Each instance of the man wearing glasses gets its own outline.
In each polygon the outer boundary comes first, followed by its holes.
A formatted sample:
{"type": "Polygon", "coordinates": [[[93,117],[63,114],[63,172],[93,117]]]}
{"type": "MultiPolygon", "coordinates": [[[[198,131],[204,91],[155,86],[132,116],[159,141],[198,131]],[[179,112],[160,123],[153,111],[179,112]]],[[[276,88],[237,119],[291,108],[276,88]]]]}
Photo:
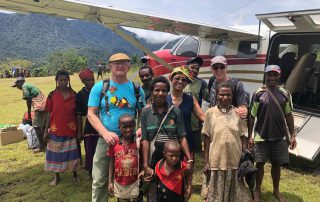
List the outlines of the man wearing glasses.
{"type": "Polygon", "coordinates": [[[111,75],[110,80],[100,81],[94,85],[90,93],[88,104],[88,118],[91,124],[100,135],[97,145],[93,160],[92,179],[93,177],[92,188],[92,201],[108,201],[108,170],[110,159],[106,154],[109,148],[109,144],[114,145],[118,142],[120,134],[119,125],[119,119],[122,115],[127,114],[135,117],[136,109],[139,111],[145,106],[145,97],[141,87],[137,88],[138,93],[136,93],[136,88],[134,83],[127,79],[127,74],[130,69],[130,63],[131,59],[124,53],[118,53],[113,55],[109,59],[109,65],[111,69],[111,75]],[[106,87],[106,82],[108,82],[108,87],[106,87]]]}
{"type": "Polygon", "coordinates": [[[215,56],[215,57],[211,59],[211,68],[212,72],[216,79],[215,80],[212,85],[210,92],[210,106],[212,107],[216,105],[217,104],[216,93],[216,88],[219,84],[227,82],[231,84],[232,88],[233,97],[232,101],[232,105],[237,108],[236,111],[238,115],[242,118],[246,118],[247,116],[248,109],[247,108],[247,100],[248,100],[243,84],[239,79],[230,77],[227,74],[227,62],[225,57],[223,56],[215,56]]]}

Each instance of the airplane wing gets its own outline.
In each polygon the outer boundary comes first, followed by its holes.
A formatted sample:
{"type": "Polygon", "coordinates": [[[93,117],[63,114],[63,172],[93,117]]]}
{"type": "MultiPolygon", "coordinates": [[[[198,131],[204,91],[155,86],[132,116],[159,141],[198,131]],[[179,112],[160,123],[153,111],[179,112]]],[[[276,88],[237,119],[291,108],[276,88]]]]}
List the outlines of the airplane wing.
{"type": "Polygon", "coordinates": [[[256,17],[260,20],[264,22],[272,31],[279,32],[319,32],[320,28],[320,9],[316,9],[312,10],[291,11],[287,12],[270,13],[262,14],[257,14],[256,17]]]}
{"type": "Polygon", "coordinates": [[[216,38],[222,35],[229,37],[227,38],[248,39],[257,39],[258,35],[247,32],[235,30],[236,29],[228,29],[220,27],[193,22],[189,22],[152,15],[118,9],[102,5],[95,4],[84,0],[0,0],[0,9],[21,13],[41,13],[51,15],[62,16],[62,17],[89,21],[101,23],[119,35],[150,56],[156,59],[159,63],[172,70],[172,67],[160,58],[147,49],[137,40],[125,31],[122,27],[130,27],[151,30],[176,34],[180,34],[203,37],[206,38],[216,38]]]}

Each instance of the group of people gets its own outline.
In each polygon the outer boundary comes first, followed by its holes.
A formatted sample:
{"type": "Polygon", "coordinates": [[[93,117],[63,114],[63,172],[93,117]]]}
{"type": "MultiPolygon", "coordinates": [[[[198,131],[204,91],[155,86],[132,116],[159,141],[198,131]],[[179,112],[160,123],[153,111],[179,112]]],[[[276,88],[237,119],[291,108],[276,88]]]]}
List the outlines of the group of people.
{"type": "MultiPolygon", "coordinates": [[[[92,201],[107,201],[109,196],[115,196],[120,201],[143,201],[143,193],[141,185],[145,185],[147,201],[187,201],[192,193],[192,178],[196,154],[203,151],[204,169],[203,197],[207,201],[253,201],[260,201],[265,161],[270,160],[272,165],[273,193],[281,202],[286,200],[279,190],[280,168],[282,164],[288,163],[288,145],[292,150],[296,145],[293,120],[291,94],[278,84],[281,70],[277,65],[270,65],[265,68],[265,85],[256,91],[252,97],[251,106],[249,106],[249,97],[240,80],[227,76],[227,60],[222,56],[216,56],[211,59],[211,68],[214,78],[209,88],[204,80],[197,77],[204,60],[199,56],[188,61],[185,66],[175,67],[169,77],[155,77],[151,68],[146,65],[139,68],[139,75],[142,82],[142,87],[126,78],[132,61],[126,54],[118,53],[109,57],[110,79],[95,83],[92,70],[86,69],[80,72],[79,76],[85,87],[77,93],[72,90],[68,73],[63,70],[56,72],[56,88],[48,95],[44,109],[48,114],[43,138],[47,145],[45,170],[54,172],[55,176],[51,185],[59,184],[59,172],[72,171],[75,182],[79,181],[77,172],[80,168],[80,140],[84,139],[86,153],[85,166],[92,178],[92,201]],[[256,164],[256,187],[252,199],[242,179],[238,179],[237,174],[242,153],[249,150],[253,153],[256,164]],[[211,105],[205,113],[201,107],[203,99],[211,105]]],[[[20,90],[20,84],[16,81],[17,86],[20,90]]],[[[33,100],[32,96],[25,99],[33,100]]]]}

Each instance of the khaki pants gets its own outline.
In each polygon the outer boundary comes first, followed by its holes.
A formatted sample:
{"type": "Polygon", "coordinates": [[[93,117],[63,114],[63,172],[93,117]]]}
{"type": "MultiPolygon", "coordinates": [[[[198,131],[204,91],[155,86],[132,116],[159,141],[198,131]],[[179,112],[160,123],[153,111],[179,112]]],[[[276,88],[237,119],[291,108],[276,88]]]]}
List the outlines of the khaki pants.
{"type": "Polygon", "coordinates": [[[109,147],[109,145],[103,138],[99,138],[94,156],[93,160],[92,179],[93,177],[92,188],[92,202],[104,202],[108,201],[108,189],[109,165],[110,159],[106,154],[109,147]]]}

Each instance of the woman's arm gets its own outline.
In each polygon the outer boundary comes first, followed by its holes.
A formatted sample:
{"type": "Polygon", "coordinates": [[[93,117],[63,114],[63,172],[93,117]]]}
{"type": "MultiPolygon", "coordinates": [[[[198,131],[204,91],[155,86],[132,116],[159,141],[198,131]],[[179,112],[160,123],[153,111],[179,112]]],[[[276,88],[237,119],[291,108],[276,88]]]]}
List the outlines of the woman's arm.
{"type": "Polygon", "coordinates": [[[79,141],[82,137],[84,135],[82,134],[83,128],[82,118],[81,114],[78,113],[76,114],[77,118],[77,127],[78,125],[77,130],[77,137],[79,141]]]}
{"type": "Polygon", "coordinates": [[[208,177],[210,177],[210,173],[209,158],[209,152],[210,142],[210,138],[206,135],[204,135],[204,161],[205,167],[204,165],[204,170],[203,170],[205,175],[208,177]]]}
{"type": "Polygon", "coordinates": [[[189,148],[187,141],[187,138],[186,140],[185,136],[184,136],[180,138],[179,141],[181,145],[182,150],[188,160],[192,160],[192,159],[189,148]]]}
{"type": "Polygon", "coordinates": [[[204,122],[205,116],[205,115],[200,106],[199,105],[199,104],[195,97],[193,97],[193,111],[197,117],[201,122],[204,122]]]}
{"type": "Polygon", "coordinates": [[[150,146],[150,142],[147,140],[143,140],[142,143],[143,159],[144,177],[145,175],[144,180],[146,182],[148,182],[152,180],[154,174],[154,170],[153,169],[149,167],[148,162],[149,158],[150,158],[149,155],[150,146]]]}
{"type": "Polygon", "coordinates": [[[48,136],[48,131],[50,123],[50,112],[48,112],[46,118],[46,122],[44,132],[44,137],[43,135],[44,142],[47,142],[49,137],[48,136]]]}

